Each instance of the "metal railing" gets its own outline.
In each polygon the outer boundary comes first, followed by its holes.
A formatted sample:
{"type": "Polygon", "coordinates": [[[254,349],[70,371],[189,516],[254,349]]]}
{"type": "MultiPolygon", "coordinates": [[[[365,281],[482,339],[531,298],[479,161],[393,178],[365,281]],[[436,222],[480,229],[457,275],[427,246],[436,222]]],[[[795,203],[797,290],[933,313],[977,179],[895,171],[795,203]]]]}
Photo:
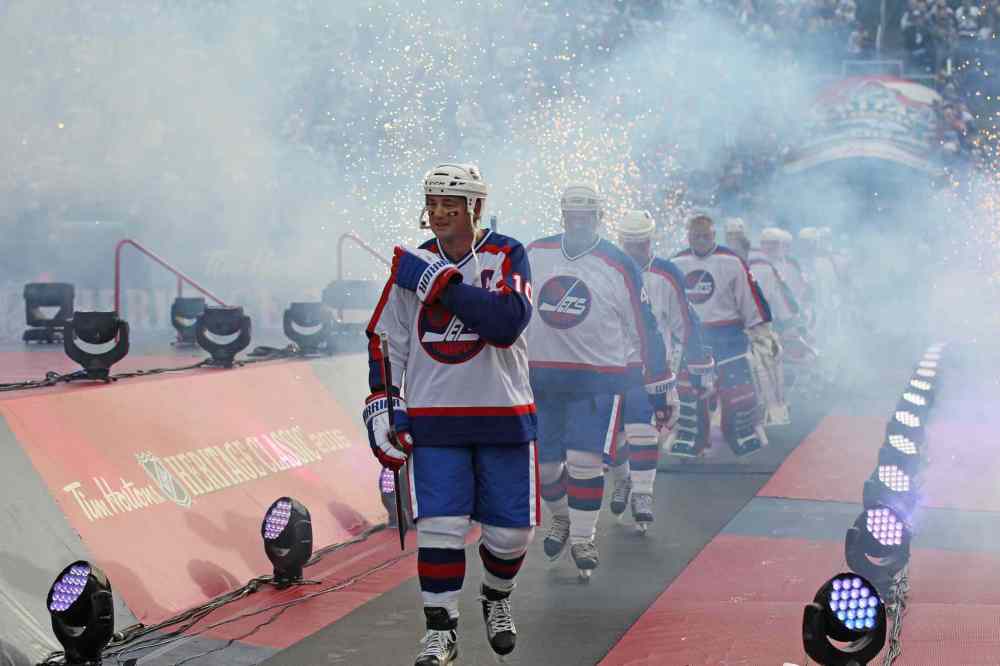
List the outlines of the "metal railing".
{"type": "Polygon", "coordinates": [[[345,242],[349,240],[372,256],[388,268],[391,268],[391,263],[387,260],[362,239],[352,232],[348,232],[341,235],[338,241],[337,252],[337,279],[342,281],[344,268],[343,259],[343,250],[345,242]]]}
{"type": "Polygon", "coordinates": [[[228,307],[226,303],[179,270],[151,251],[132,239],[123,239],[116,244],[115,253],[114,296],[114,310],[120,314],[121,296],[121,257],[123,248],[127,245],[131,245],[143,254],[176,276],[177,280],[178,297],[183,296],[183,284],[187,284],[203,295],[224,307],[228,307]]]}

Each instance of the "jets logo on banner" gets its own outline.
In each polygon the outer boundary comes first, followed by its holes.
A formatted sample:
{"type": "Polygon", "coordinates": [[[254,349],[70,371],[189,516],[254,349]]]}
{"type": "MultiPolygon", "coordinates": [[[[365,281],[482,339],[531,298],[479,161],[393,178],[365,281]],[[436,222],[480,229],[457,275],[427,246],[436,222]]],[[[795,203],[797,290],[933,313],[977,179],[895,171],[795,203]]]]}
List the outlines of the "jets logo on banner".
{"type": "Polygon", "coordinates": [[[543,285],[539,295],[538,312],[545,323],[554,328],[561,329],[567,329],[577,325],[585,319],[591,308],[591,294],[588,287],[580,278],[569,276],[556,276],[551,278],[543,285]]]}
{"type": "Polygon", "coordinates": [[[689,301],[695,304],[703,304],[709,300],[714,292],[716,284],[712,275],[707,271],[699,269],[687,273],[685,277],[685,291],[689,301]]]}
{"type": "Polygon", "coordinates": [[[418,321],[418,334],[421,345],[429,356],[439,362],[449,364],[457,364],[465,362],[476,356],[484,348],[485,343],[477,333],[468,329],[462,321],[439,302],[429,306],[425,305],[421,306],[418,321]]]}

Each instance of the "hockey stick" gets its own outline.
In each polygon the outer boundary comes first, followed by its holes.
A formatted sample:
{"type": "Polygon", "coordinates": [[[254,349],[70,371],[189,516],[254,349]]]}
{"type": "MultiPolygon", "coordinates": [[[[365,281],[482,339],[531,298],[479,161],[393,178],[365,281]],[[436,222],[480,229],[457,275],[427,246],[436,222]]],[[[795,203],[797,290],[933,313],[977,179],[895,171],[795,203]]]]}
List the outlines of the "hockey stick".
{"type": "MultiPolygon", "coordinates": [[[[384,333],[380,333],[381,361],[381,371],[383,384],[389,400],[388,406],[389,434],[391,441],[395,445],[397,435],[392,392],[392,377],[389,351],[388,336],[384,333]]],[[[405,551],[405,537],[407,530],[406,518],[403,512],[399,470],[393,470],[396,516],[401,550],[405,551]]]]}

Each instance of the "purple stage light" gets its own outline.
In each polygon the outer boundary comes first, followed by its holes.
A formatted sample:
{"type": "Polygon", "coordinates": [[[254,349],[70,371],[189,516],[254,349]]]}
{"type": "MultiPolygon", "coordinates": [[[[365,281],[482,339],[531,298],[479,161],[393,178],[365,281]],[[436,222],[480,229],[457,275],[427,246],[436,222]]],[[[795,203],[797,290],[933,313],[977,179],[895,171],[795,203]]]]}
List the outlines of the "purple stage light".
{"type": "Polygon", "coordinates": [[[79,598],[87,584],[91,571],[90,566],[85,564],[80,564],[71,566],[55,583],[52,590],[49,610],[53,612],[60,612],[68,610],[79,598]]]}
{"type": "Polygon", "coordinates": [[[918,450],[916,444],[906,437],[898,434],[892,434],[888,436],[889,444],[895,449],[906,455],[918,455],[918,450]]]}
{"type": "Polygon", "coordinates": [[[882,507],[866,510],[866,527],[870,534],[881,544],[885,546],[897,546],[902,544],[903,538],[904,525],[890,509],[882,507]]]}
{"type": "Polygon", "coordinates": [[[859,578],[845,575],[833,580],[828,602],[832,613],[848,630],[861,631],[874,628],[877,622],[879,601],[877,595],[859,578]]]}
{"type": "Polygon", "coordinates": [[[895,465],[880,465],[878,468],[878,478],[886,487],[895,492],[908,492],[911,486],[909,477],[905,472],[895,465]]]}
{"type": "Polygon", "coordinates": [[[291,502],[283,499],[276,502],[268,513],[265,518],[264,535],[264,540],[273,540],[278,538],[284,530],[287,525],[291,515],[291,502]]]}

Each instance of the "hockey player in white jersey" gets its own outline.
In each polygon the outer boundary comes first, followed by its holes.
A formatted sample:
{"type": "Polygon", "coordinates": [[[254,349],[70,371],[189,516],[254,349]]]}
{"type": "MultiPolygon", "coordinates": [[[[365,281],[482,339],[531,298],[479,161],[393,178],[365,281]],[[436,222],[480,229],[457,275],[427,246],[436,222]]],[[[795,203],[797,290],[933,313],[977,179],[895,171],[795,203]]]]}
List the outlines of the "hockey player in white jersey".
{"type": "Polygon", "coordinates": [[[564,233],[531,242],[528,251],[538,287],[535,294],[536,315],[528,329],[532,386],[538,410],[542,495],[553,517],[544,542],[545,553],[553,562],[563,554],[568,544],[582,581],[587,580],[600,561],[595,539],[596,525],[603,498],[603,455],[612,456],[621,394],[629,387],[628,348],[633,343],[639,351],[643,370],[643,388],[658,424],[669,420],[667,397],[674,383],[665,358],[665,347],[648,304],[638,266],[628,256],[597,233],[603,214],[603,200],[592,185],[573,185],[565,189],[561,201],[564,233]]]}
{"type": "MultiPolygon", "coordinates": [[[[717,244],[714,223],[708,214],[698,213],[690,219],[688,229],[690,248],[675,255],[674,262],[685,275],[685,287],[688,298],[701,320],[704,340],[715,358],[723,435],[734,453],[742,457],[758,450],[767,443],[760,422],[759,406],[747,357],[749,339],[761,338],[777,344],[768,326],[771,316],[768,306],[744,261],[731,250],[717,244]]],[[[708,444],[709,425],[707,401],[695,391],[679,384],[681,410],[678,433],[696,431],[694,442],[678,437],[670,449],[677,455],[698,455],[708,444]]]]}
{"type": "Polygon", "coordinates": [[[425,205],[420,222],[436,236],[416,249],[395,248],[391,274],[368,326],[371,394],[366,401],[363,414],[372,450],[383,466],[399,470],[408,459],[411,510],[416,522],[418,549],[417,565],[427,629],[415,666],[445,666],[457,658],[458,599],[465,575],[465,538],[473,520],[482,525],[479,553],[484,568],[480,599],[489,643],[499,656],[514,650],[516,637],[509,597],[540,514],[535,443],[537,422],[528,371],[527,344],[522,333],[531,318],[531,276],[525,248],[514,239],[479,227],[488,190],[475,165],[443,164],[428,172],[424,180],[425,205]],[[390,386],[383,386],[380,371],[379,335],[387,333],[393,375],[390,386]],[[390,440],[388,419],[389,395],[393,402],[398,436],[390,440]]]}
{"type": "MultiPolygon", "coordinates": [[[[665,354],[668,359],[678,358],[677,366],[704,376],[712,367],[711,357],[706,354],[701,339],[700,322],[688,303],[684,288],[684,276],[670,260],[654,256],[651,244],[656,225],[651,215],[645,210],[632,210],[625,213],[617,227],[620,248],[641,268],[643,282],[650,306],[665,345],[665,354]]],[[[643,390],[641,373],[636,373],[632,384],[622,397],[622,420],[625,428],[617,434],[616,454],[609,469],[613,484],[610,508],[613,515],[621,516],[630,503],[633,518],[641,534],[645,532],[648,525],[654,521],[653,496],[659,453],[659,430],[654,421],[652,410],[643,390]]],[[[662,429],[671,429],[677,419],[679,403],[675,389],[668,394],[670,420],[662,429]]],[[[629,361],[641,368],[638,350],[632,347],[629,361]]]]}

